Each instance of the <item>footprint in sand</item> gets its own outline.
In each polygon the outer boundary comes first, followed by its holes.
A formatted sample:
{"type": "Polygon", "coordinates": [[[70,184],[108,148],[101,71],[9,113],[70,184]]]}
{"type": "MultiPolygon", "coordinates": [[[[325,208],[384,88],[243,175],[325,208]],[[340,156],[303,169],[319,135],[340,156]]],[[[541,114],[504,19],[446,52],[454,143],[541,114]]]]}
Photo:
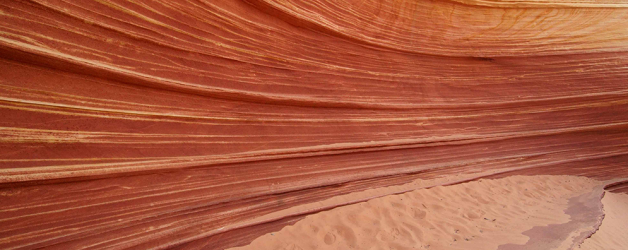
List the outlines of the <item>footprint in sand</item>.
{"type": "Polygon", "coordinates": [[[423,211],[419,209],[415,208],[413,208],[412,211],[411,216],[416,219],[424,219],[426,216],[427,215],[426,211],[423,211]]]}
{"type": "Polygon", "coordinates": [[[472,211],[469,211],[465,213],[464,212],[463,217],[469,220],[475,220],[480,218],[481,217],[472,211]]]}
{"type": "Polygon", "coordinates": [[[398,239],[398,237],[399,239],[401,234],[399,229],[397,228],[393,228],[389,231],[385,231],[383,230],[377,233],[376,238],[381,241],[388,242],[392,242],[398,239]]]}
{"type": "Polygon", "coordinates": [[[336,236],[332,233],[331,232],[327,233],[324,237],[324,240],[325,244],[329,245],[333,244],[336,240],[336,236]]]}
{"type": "Polygon", "coordinates": [[[303,250],[302,248],[294,244],[290,244],[286,246],[281,250],[303,250]]]}

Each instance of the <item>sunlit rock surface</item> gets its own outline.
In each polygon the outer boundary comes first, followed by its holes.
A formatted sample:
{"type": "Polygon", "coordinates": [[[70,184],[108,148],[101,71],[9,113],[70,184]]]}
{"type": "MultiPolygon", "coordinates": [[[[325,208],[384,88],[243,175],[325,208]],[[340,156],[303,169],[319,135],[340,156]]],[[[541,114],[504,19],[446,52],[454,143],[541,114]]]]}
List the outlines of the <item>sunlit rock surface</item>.
{"type": "Polygon", "coordinates": [[[0,0],[0,248],[165,248],[170,247],[219,249],[247,244],[258,236],[299,220],[306,212],[251,223],[252,219],[288,208],[362,190],[454,175],[572,174],[604,179],[628,177],[628,1],[509,0],[281,1],[262,0],[126,1],[0,0]]]}

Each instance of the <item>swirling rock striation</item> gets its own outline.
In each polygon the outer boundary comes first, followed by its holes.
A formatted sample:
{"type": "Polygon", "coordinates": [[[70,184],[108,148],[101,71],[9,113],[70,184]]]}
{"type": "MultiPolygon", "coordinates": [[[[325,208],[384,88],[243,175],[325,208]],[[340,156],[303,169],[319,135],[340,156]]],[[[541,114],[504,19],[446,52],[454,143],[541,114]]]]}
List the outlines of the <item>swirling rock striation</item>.
{"type": "Polygon", "coordinates": [[[113,0],[109,1],[18,0],[0,2],[0,222],[0,248],[164,248],[169,247],[217,249],[247,244],[258,235],[299,219],[303,214],[275,218],[262,223],[247,223],[252,219],[301,204],[312,203],[341,194],[457,174],[503,175],[522,174],[573,174],[605,179],[628,176],[628,2],[621,0],[566,1],[562,0],[485,1],[481,0],[318,1],[226,0],[215,1],[113,0]]]}

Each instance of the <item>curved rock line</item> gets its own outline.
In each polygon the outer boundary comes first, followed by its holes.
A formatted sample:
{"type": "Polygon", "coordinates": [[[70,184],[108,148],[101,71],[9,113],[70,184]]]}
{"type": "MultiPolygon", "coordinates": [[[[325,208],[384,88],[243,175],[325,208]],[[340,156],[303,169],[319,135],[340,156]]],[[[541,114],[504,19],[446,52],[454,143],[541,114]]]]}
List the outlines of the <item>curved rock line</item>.
{"type": "Polygon", "coordinates": [[[169,247],[218,249],[246,245],[256,237],[295,222],[307,214],[345,204],[319,204],[334,197],[386,187],[408,185],[417,179],[432,181],[434,186],[452,182],[443,178],[461,175],[477,178],[497,178],[515,175],[563,174],[587,176],[601,180],[628,177],[628,84],[627,8],[624,0],[566,1],[562,0],[488,1],[382,1],[288,1],[254,0],[100,1],[33,0],[0,2],[0,223],[0,249],[58,248],[152,249],[169,247]],[[278,212],[310,205],[307,209],[276,217],[278,212]]]}

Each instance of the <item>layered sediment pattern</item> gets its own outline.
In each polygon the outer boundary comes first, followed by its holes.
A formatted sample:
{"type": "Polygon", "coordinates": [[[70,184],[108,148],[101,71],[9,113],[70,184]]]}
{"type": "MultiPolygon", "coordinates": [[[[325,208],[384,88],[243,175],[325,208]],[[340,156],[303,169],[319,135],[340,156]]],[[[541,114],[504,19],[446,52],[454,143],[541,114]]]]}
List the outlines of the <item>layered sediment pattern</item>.
{"type": "Polygon", "coordinates": [[[168,247],[217,249],[248,244],[257,236],[299,220],[307,211],[248,224],[259,216],[357,191],[459,174],[485,176],[524,174],[570,174],[606,179],[628,176],[628,1],[574,1],[466,1],[272,1],[268,0],[174,1],[86,1],[34,0],[0,2],[0,222],[0,248],[164,248],[168,247]]]}

